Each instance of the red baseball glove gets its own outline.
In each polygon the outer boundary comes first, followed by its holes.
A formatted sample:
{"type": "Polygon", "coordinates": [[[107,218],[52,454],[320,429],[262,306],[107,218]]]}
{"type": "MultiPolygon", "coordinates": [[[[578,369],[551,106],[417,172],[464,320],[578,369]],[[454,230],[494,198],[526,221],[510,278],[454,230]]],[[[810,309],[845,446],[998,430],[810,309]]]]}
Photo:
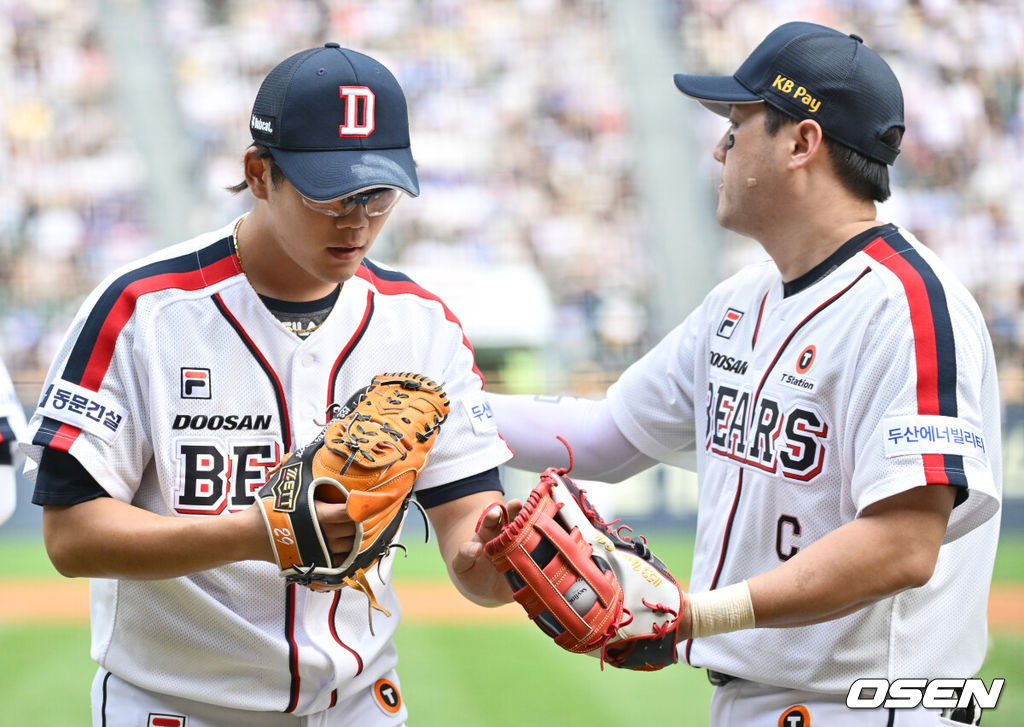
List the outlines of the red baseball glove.
{"type": "Polygon", "coordinates": [[[485,544],[485,552],[493,564],[509,581],[515,597],[535,623],[562,648],[575,653],[587,653],[619,668],[647,671],[658,670],[677,661],[676,646],[678,628],[683,611],[683,592],[664,564],[650,552],[642,535],[638,541],[620,534],[628,527],[605,522],[585,497],[585,492],[566,476],[568,469],[548,468],[516,517],[510,521],[504,505],[501,533],[485,544]]]}

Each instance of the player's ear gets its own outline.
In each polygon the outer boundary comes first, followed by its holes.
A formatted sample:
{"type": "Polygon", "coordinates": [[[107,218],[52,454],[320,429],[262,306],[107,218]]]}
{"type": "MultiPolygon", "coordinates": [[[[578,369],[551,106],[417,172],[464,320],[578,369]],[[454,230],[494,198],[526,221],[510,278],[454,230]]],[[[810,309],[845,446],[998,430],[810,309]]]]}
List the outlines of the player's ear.
{"type": "Polygon", "coordinates": [[[245,151],[243,163],[245,180],[253,196],[259,199],[267,199],[268,189],[271,184],[271,166],[270,159],[259,155],[255,148],[251,147],[245,151]]]}
{"type": "Polygon", "coordinates": [[[789,165],[791,169],[803,167],[814,158],[825,151],[823,132],[818,122],[807,119],[788,126],[790,145],[790,156],[789,165]]]}

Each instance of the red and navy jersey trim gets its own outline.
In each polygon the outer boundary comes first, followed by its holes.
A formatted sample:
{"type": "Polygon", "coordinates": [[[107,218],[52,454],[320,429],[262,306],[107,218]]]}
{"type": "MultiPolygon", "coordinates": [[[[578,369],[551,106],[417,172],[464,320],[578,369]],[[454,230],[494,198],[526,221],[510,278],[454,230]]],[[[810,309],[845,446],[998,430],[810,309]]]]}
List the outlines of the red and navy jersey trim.
{"type": "Polygon", "coordinates": [[[299,648],[296,636],[296,584],[287,584],[285,590],[285,636],[288,642],[289,652],[288,660],[291,680],[288,704],[283,711],[287,713],[294,712],[298,705],[301,683],[299,671],[299,648]]]}
{"type": "Polygon", "coordinates": [[[838,300],[849,291],[869,273],[869,269],[864,269],[852,282],[819,305],[794,327],[778,349],[774,357],[765,371],[755,391],[750,409],[750,422],[752,426],[756,415],[756,404],[770,374],[786,349],[798,332],[814,318],[838,300]]]}
{"type": "Polygon", "coordinates": [[[284,387],[277,373],[238,320],[229,310],[219,293],[212,296],[212,300],[219,311],[228,323],[236,332],[243,343],[264,372],[273,387],[278,408],[278,414],[281,424],[281,435],[285,448],[292,447],[290,423],[288,412],[284,387]]]}
{"type": "MultiPolygon", "coordinates": [[[[708,590],[716,590],[721,575],[731,539],[731,534],[742,495],[744,469],[740,467],[737,474],[736,491],[731,509],[727,519],[718,565],[708,590]]],[[[686,641],[684,657],[688,664],[692,664],[691,659],[691,654],[693,638],[686,641]]]]}
{"type": "Polygon", "coordinates": [[[763,296],[759,307],[754,330],[751,341],[751,349],[756,348],[757,340],[761,324],[763,320],[764,313],[766,302],[769,294],[767,291],[763,296]]]}
{"type": "Polygon", "coordinates": [[[363,660],[359,653],[342,641],[337,631],[336,624],[337,614],[342,594],[345,589],[339,589],[335,594],[330,610],[329,621],[329,629],[332,636],[336,642],[350,653],[356,662],[357,668],[354,676],[358,676],[362,673],[364,665],[363,660]]]}
{"type": "MultiPolygon", "coordinates": [[[[897,277],[905,292],[914,339],[915,363],[917,374],[917,405],[919,414],[958,417],[956,344],[948,303],[943,285],[928,262],[896,229],[874,240],[865,248],[865,252],[897,277]]],[[[923,461],[929,483],[967,487],[963,456],[950,454],[924,454],[923,461]]]]}
{"type": "MultiPolygon", "coordinates": [[[[326,408],[330,407],[333,403],[339,400],[337,396],[337,379],[343,365],[348,360],[365,333],[373,316],[374,308],[374,296],[372,291],[367,291],[366,302],[363,316],[356,330],[339,354],[330,372],[326,408]]],[[[345,396],[349,396],[355,392],[347,392],[345,396]]]]}
{"type": "MultiPolygon", "coordinates": [[[[61,376],[64,380],[94,391],[99,390],[109,368],[118,339],[124,327],[135,312],[137,301],[144,295],[167,289],[198,290],[220,282],[241,273],[234,251],[233,240],[229,235],[199,250],[173,258],[158,261],[130,270],[117,278],[101,293],[89,314],[66,362],[61,376]]],[[[68,451],[80,432],[78,428],[45,417],[32,441],[35,445],[56,447],[68,451]]]]}
{"type": "Polygon", "coordinates": [[[137,301],[143,295],[167,289],[197,290],[222,281],[241,272],[235,256],[231,237],[226,237],[202,249],[174,258],[158,261],[127,272],[113,281],[99,297],[88,317],[65,366],[62,376],[64,380],[97,391],[109,366],[117,340],[124,326],[134,312],[137,301]]]}
{"type": "MultiPolygon", "coordinates": [[[[461,332],[462,326],[458,319],[439,297],[418,285],[408,276],[400,272],[383,268],[364,258],[363,262],[357,271],[356,275],[374,286],[378,292],[385,295],[410,294],[438,303],[442,308],[446,319],[458,326],[461,332]]],[[[463,332],[462,342],[470,351],[474,359],[473,371],[481,379],[481,385],[484,385],[484,376],[476,364],[473,348],[468,339],[463,332]]]]}

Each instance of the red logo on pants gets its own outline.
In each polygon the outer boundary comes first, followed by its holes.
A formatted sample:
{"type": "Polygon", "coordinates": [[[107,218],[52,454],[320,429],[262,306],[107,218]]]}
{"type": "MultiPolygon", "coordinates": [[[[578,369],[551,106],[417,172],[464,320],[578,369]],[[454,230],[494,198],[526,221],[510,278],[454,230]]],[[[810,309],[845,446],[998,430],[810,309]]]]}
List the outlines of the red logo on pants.
{"type": "Polygon", "coordinates": [[[176,715],[156,714],[150,713],[148,718],[147,727],[186,727],[187,717],[176,715]]]}

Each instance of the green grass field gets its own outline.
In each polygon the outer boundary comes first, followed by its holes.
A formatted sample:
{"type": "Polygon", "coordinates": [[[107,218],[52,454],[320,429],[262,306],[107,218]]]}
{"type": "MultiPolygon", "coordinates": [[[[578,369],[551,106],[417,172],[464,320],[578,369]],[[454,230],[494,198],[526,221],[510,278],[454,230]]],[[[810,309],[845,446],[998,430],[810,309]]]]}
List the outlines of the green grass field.
{"type": "MultiPolygon", "coordinates": [[[[428,625],[408,622],[402,625],[397,639],[401,657],[399,672],[413,727],[448,727],[455,724],[471,727],[565,727],[628,724],[648,726],[706,724],[711,689],[702,671],[681,666],[652,673],[635,673],[607,668],[601,672],[595,660],[569,654],[553,647],[547,638],[531,624],[482,626],[428,625]],[[523,720],[524,708],[531,715],[547,715],[523,720]]],[[[0,724],[21,727],[81,727],[89,724],[89,686],[95,666],[88,657],[88,626],[0,625],[0,724]]],[[[998,710],[985,714],[984,727],[1017,727],[1024,707],[1024,633],[1012,636],[1000,635],[992,639],[989,656],[981,674],[988,684],[993,676],[1007,679],[998,710]]],[[[0,538],[0,579],[49,576],[57,578],[36,540],[0,538]]],[[[410,556],[396,564],[396,578],[443,578],[443,567],[433,545],[410,544],[410,556]]],[[[1013,538],[1001,545],[996,571],[996,582],[1024,583],[1024,538],[1013,538]]],[[[660,556],[671,564],[689,564],[691,543],[687,538],[671,538],[660,534],[650,537],[660,556]]]]}

